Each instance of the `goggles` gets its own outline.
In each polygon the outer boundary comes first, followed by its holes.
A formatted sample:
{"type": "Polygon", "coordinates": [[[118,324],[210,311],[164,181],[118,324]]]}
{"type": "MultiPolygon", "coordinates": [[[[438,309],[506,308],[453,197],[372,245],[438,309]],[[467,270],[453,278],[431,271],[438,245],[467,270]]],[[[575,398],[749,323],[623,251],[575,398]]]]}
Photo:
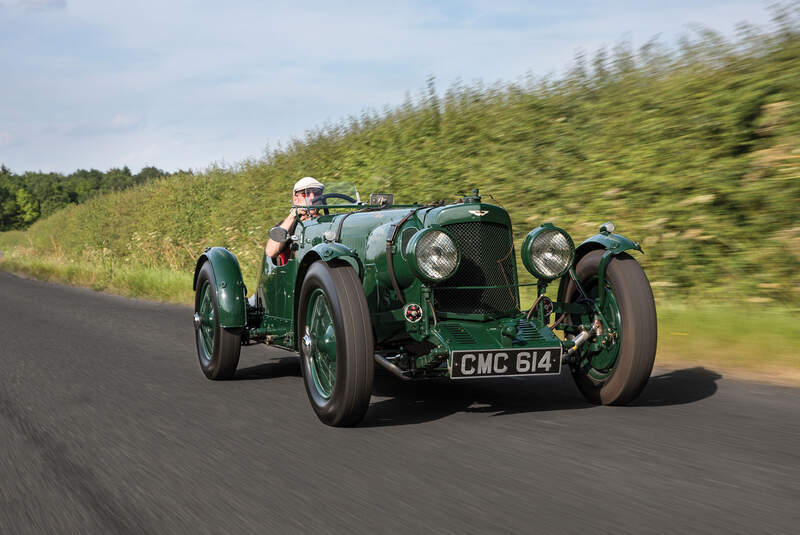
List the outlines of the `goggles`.
{"type": "Polygon", "coordinates": [[[302,195],[307,197],[312,194],[316,197],[322,196],[323,189],[319,188],[307,188],[302,190],[298,190],[293,193],[296,195],[302,195]]]}

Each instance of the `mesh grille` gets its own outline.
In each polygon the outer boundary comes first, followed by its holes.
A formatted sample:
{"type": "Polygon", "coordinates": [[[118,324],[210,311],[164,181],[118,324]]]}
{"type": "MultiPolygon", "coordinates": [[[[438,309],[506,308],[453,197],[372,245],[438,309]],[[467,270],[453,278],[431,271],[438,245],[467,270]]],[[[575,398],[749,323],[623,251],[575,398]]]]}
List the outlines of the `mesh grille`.
{"type": "MultiPolygon", "coordinates": [[[[516,284],[515,263],[510,232],[505,225],[494,223],[467,222],[444,226],[454,236],[461,250],[461,263],[454,275],[442,283],[442,287],[459,286],[483,286],[516,284]]],[[[435,290],[436,309],[445,312],[480,314],[508,313],[517,310],[517,305],[514,288],[494,288],[471,290],[445,289],[435,290]]]]}

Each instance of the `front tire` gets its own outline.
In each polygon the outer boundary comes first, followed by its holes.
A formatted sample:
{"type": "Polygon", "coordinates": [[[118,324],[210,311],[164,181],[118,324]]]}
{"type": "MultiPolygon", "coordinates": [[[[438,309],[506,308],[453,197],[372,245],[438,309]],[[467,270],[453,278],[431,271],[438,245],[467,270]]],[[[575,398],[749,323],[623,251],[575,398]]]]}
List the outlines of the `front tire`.
{"type": "Polygon", "coordinates": [[[196,341],[198,358],[202,371],[209,380],[222,380],[232,378],[235,373],[239,359],[241,347],[241,333],[239,329],[227,329],[220,326],[219,319],[216,285],[213,270],[209,262],[205,262],[198,274],[196,286],[195,313],[195,321],[196,341]]]}
{"type": "Polygon", "coordinates": [[[299,301],[298,320],[298,333],[302,372],[309,400],[321,421],[332,426],[354,426],[362,420],[369,406],[374,372],[373,337],[369,312],[361,283],[353,268],[346,264],[330,265],[320,261],[311,265],[303,282],[299,301]]]}
{"type": "MultiPolygon", "coordinates": [[[[655,304],[650,284],[643,270],[636,260],[625,252],[611,258],[606,268],[606,303],[602,311],[610,327],[618,334],[610,343],[593,349],[588,342],[579,350],[578,362],[572,366],[573,377],[577,386],[587,400],[595,404],[622,405],[630,403],[640,395],[650,376],[655,358],[657,342],[657,326],[655,304]]],[[[598,271],[604,250],[597,250],[587,253],[578,263],[574,272],[590,300],[598,296],[598,271]]],[[[564,300],[568,302],[577,301],[580,296],[574,281],[570,280],[566,288],[564,300]]],[[[591,322],[595,317],[570,317],[571,324],[591,322]]]]}

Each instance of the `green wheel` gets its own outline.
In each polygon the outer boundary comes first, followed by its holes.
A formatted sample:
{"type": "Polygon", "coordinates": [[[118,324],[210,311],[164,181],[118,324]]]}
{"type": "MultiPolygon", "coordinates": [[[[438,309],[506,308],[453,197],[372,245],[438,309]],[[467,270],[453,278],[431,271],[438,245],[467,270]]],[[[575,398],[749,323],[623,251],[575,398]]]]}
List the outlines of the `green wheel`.
{"type": "MultiPolygon", "coordinates": [[[[637,261],[625,252],[611,258],[606,268],[606,298],[601,311],[613,336],[603,341],[595,340],[586,342],[578,351],[578,361],[572,365],[572,374],[577,386],[587,400],[593,403],[611,405],[623,405],[631,402],[639,396],[650,377],[655,357],[657,341],[656,311],[652,291],[645,273],[637,261]]],[[[598,271],[604,250],[594,250],[582,257],[575,268],[576,275],[589,299],[596,300],[599,294],[598,271]]],[[[573,324],[591,325],[596,319],[595,314],[572,315],[569,322],[573,324]]],[[[570,280],[563,297],[566,302],[577,301],[580,297],[576,285],[570,280]]]]}
{"type": "Polygon", "coordinates": [[[337,426],[355,425],[362,420],[368,408],[372,390],[373,370],[373,338],[369,313],[361,282],[352,267],[346,264],[329,265],[319,260],[310,267],[304,279],[299,299],[298,324],[302,373],[309,399],[319,418],[328,425],[337,426]]]}
{"type": "Polygon", "coordinates": [[[202,370],[208,379],[215,380],[230,379],[235,373],[240,355],[241,343],[241,332],[237,329],[227,329],[219,326],[216,285],[213,270],[209,262],[206,262],[198,274],[196,290],[194,321],[198,359],[202,370]]]}

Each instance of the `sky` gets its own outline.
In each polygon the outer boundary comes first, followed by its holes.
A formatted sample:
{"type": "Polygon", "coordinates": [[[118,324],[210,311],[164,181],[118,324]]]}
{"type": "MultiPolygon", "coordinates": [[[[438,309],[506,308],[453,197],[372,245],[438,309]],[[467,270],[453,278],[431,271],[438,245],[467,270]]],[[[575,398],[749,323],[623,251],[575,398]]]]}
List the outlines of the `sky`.
{"type": "Polygon", "coordinates": [[[655,36],[668,45],[698,24],[732,36],[739,21],[766,26],[770,21],[769,1],[752,0],[596,1],[392,1],[306,2],[166,0],[0,0],[0,161],[14,172],[35,171],[71,172],[79,168],[130,167],[134,172],[151,164],[165,170],[202,169],[213,163],[231,165],[255,157],[312,129],[373,109],[400,105],[409,93],[414,98],[432,75],[440,92],[456,81],[513,82],[527,76],[562,76],[575,55],[628,40],[637,48],[655,36]]]}

